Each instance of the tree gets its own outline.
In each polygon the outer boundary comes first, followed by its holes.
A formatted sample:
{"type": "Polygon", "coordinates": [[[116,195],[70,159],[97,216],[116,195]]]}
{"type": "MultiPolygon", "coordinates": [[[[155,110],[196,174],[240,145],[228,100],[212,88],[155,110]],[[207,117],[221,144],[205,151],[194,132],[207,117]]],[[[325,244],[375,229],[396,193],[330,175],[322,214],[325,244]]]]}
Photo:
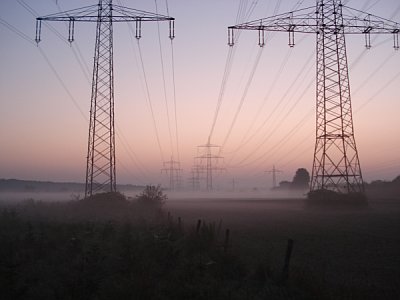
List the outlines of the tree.
{"type": "Polygon", "coordinates": [[[137,198],[138,203],[150,206],[157,208],[161,208],[167,199],[167,195],[164,194],[162,190],[160,185],[155,186],[151,185],[147,185],[145,189],[141,192],[141,194],[136,196],[137,198]]]}
{"type": "Polygon", "coordinates": [[[304,168],[299,168],[296,172],[292,182],[292,188],[294,189],[301,190],[305,190],[309,188],[310,176],[308,171],[304,168]]]}

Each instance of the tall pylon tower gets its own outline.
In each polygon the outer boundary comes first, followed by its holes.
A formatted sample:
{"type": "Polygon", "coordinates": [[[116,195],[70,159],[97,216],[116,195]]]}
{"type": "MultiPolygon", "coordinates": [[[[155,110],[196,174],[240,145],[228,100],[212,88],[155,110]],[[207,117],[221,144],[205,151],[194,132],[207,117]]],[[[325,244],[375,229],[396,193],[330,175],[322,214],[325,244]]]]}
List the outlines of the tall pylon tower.
{"type": "Polygon", "coordinates": [[[220,153],[220,146],[212,144],[208,140],[207,144],[202,145],[198,146],[198,155],[196,158],[199,162],[198,164],[205,173],[206,185],[206,191],[213,191],[213,176],[216,171],[221,171],[226,170],[218,165],[222,164],[220,162],[223,158],[223,157],[213,153],[220,153]]]}
{"type": "Polygon", "coordinates": [[[141,39],[141,25],[143,21],[168,21],[170,26],[169,32],[170,38],[174,39],[174,18],[158,14],[151,13],[117,5],[113,5],[112,0],[99,0],[98,4],[36,18],[36,42],[39,43],[41,39],[41,21],[57,21],[68,22],[69,26],[68,40],[71,44],[74,40],[74,22],[93,22],[97,23],[92,83],[87,156],[85,198],[95,193],[105,191],[116,192],[116,171],[115,138],[114,97],[114,76],[113,53],[113,22],[134,22],[136,26],[136,39],[141,39]]]}
{"type": "Polygon", "coordinates": [[[272,174],[272,187],[274,190],[277,186],[276,174],[278,173],[282,173],[282,171],[275,168],[275,166],[274,164],[271,170],[264,171],[272,174]]]}
{"type": "Polygon", "coordinates": [[[192,191],[200,191],[200,181],[202,178],[201,176],[204,170],[204,168],[200,165],[195,164],[195,165],[192,166],[191,171],[191,177],[188,178],[188,180],[192,189],[192,191]]]}
{"type": "Polygon", "coordinates": [[[343,5],[340,0],[316,0],[316,7],[310,7],[270,17],[228,27],[228,45],[233,46],[235,41],[234,30],[254,30],[258,31],[260,47],[265,45],[265,31],[274,31],[287,32],[289,36],[289,46],[293,47],[295,43],[295,32],[302,33],[311,33],[316,35],[316,67],[317,71],[316,86],[316,138],[310,191],[328,189],[340,193],[364,193],[364,188],[358,153],[354,133],[348,67],[345,38],[345,34],[364,34],[367,48],[371,47],[370,34],[393,34],[394,49],[399,49],[399,24],[392,21],[357,10],[343,5]]]}
{"type": "Polygon", "coordinates": [[[164,167],[161,171],[167,173],[169,177],[169,187],[170,191],[172,191],[180,189],[181,185],[181,174],[182,170],[180,167],[180,162],[175,160],[171,157],[170,161],[164,162],[164,167]]]}

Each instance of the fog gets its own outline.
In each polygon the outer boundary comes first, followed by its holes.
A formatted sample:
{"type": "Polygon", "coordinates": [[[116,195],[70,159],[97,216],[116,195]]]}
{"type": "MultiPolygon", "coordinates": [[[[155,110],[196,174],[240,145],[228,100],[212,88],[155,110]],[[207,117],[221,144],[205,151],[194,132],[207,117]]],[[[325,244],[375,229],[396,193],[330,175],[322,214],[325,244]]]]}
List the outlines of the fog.
{"type": "MultiPolygon", "coordinates": [[[[169,201],[196,200],[202,199],[205,201],[211,201],[215,200],[218,201],[226,199],[242,201],[247,200],[283,199],[302,199],[306,197],[306,194],[302,192],[290,191],[283,191],[275,192],[267,190],[234,191],[213,191],[209,192],[205,191],[171,191],[165,190],[169,201]]],[[[84,195],[84,191],[74,191],[56,192],[36,191],[38,192],[27,191],[21,192],[16,191],[12,192],[0,192],[0,202],[16,202],[33,199],[37,201],[54,202],[67,201],[83,199],[84,195]]],[[[121,193],[128,197],[133,198],[141,192],[140,190],[132,190],[130,191],[124,191],[121,193]]]]}
{"type": "Polygon", "coordinates": [[[68,192],[0,192],[0,201],[4,203],[4,202],[9,203],[9,202],[14,203],[23,201],[28,200],[42,201],[49,202],[61,202],[75,200],[77,199],[77,197],[81,199],[85,193],[80,193],[78,192],[74,193],[68,192]]]}
{"type": "MultiPolygon", "coordinates": [[[[211,282],[215,282],[219,291],[231,291],[243,300],[241,290],[254,296],[247,299],[372,299],[394,299],[399,293],[400,263],[398,254],[400,250],[400,195],[388,197],[370,197],[368,208],[314,208],[306,207],[304,193],[253,191],[232,192],[165,192],[168,196],[160,212],[141,205],[135,198],[141,191],[124,192],[130,201],[115,199],[95,201],[69,201],[83,198],[83,192],[0,192],[0,237],[5,263],[17,261],[11,275],[3,270],[3,278],[11,278],[10,286],[4,290],[11,295],[22,285],[26,291],[40,295],[75,282],[76,278],[96,282],[98,274],[102,274],[102,282],[112,283],[110,287],[112,294],[122,289],[137,296],[131,299],[160,299],[149,295],[164,295],[166,289],[171,292],[178,290],[185,294],[195,283],[197,292],[214,293],[211,282]],[[293,245],[288,284],[283,286],[280,282],[288,241],[292,241],[293,245]],[[24,282],[35,282],[40,278],[41,288],[24,282]],[[171,280],[178,273],[180,280],[171,280]],[[233,289],[232,280],[239,289],[233,289]],[[193,274],[199,274],[191,281],[193,274]],[[53,281],[57,277],[57,286],[53,281]],[[46,272],[41,272],[44,265],[46,272]]],[[[107,294],[100,283],[92,293],[107,294]]],[[[77,282],[74,291],[87,293],[77,282]]],[[[166,299],[193,299],[187,296],[166,299]]],[[[385,195],[383,188],[375,194],[385,195]]],[[[110,294],[101,299],[114,298],[110,294]]]]}

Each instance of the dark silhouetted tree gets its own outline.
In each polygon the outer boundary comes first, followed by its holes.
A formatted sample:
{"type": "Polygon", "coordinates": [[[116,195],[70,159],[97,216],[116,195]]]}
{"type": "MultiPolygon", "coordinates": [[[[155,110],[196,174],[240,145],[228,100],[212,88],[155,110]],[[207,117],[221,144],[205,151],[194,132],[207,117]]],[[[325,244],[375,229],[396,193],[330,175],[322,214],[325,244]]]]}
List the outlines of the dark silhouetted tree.
{"type": "Polygon", "coordinates": [[[164,194],[160,185],[155,186],[151,185],[147,185],[140,195],[136,196],[138,201],[138,203],[150,206],[156,208],[161,208],[167,199],[167,195],[164,194]]]}
{"type": "Polygon", "coordinates": [[[296,172],[292,182],[292,188],[294,189],[301,190],[305,190],[309,188],[310,176],[308,171],[304,168],[299,168],[296,172]]]}

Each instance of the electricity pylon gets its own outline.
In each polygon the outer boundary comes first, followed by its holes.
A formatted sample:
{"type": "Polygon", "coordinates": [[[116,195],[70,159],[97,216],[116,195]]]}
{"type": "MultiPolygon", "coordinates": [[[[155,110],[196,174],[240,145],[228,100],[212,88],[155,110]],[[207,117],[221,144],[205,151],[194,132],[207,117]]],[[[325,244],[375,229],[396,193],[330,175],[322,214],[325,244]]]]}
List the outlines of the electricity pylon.
{"type": "Polygon", "coordinates": [[[188,178],[188,179],[193,191],[199,191],[200,189],[200,179],[202,179],[201,174],[203,173],[203,169],[201,165],[194,165],[191,169],[191,177],[188,178]]]}
{"type": "Polygon", "coordinates": [[[364,34],[367,48],[371,47],[370,34],[393,34],[394,49],[399,49],[399,24],[389,20],[376,16],[342,5],[341,0],[317,0],[315,6],[228,27],[228,45],[233,46],[235,38],[234,30],[254,30],[258,31],[260,47],[265,45],[265,31],[275,31],[288,32],[290,48],[295,45],[294,32],[315,34],[317,47],[316,60],[317,77],[316,82],[316,139],[310,191],[326,189],[341,193],[365,193],[360,165],[354,134],[347,59],[345,38],[345,34],[364,34]]]}
{"type": "Polygon", "coordinates": [[[212,149],[215,149],[219,151],[220,146],[211,144],[208,140],[208,143],[203,145],[198,146],[198,155],[196,158],[199,162],[199,164],[204,171],[205,169],[206,177],[206,191],[213,191],[213,173],[216,171],[221,171],[226,170],[222,167],[217,166],[222,158],[221,156],[214,154],[212,149]]]}
{"type": "Polygon", "coordinates": [[[282,173],[282,171],[275,168],[275,166],[274,164],[272,170],[265,171],[268,173],[272,173],[272,187],[275,188],[277,187],[276,178],[276,174],[278,173],[282,173]]]}
{"type": "Polygon", "coordinates": [[[173,160],[172,156],[170,161],[164,162],[164,167],[161,172],[166,172],[169,176],[169,189],[172,191],[176,190],[180,188],[181,177],[180,175],[182,170],[180,167],[180,162],[178,161],[173,160]]]}
{"type": "Polygon", "coordinates": [[[88,145],[87,154],[86,177],[85,198],[100,191],[116,191],[116,173],[115,140],[114,101],[114,76],[113,53],[113,22],[134,22],[136,26],[135,37],[141,39],[141,22],[158,21],[169,21],[169,30],[170,38],[174,39],[174,18],[167,16],[152,13],[112,4],[112,0],[99,0],[98,4],[36,18],[36,42],[39,43],[41,39],[41,21],[57,21],[68,22],[69,26],[68,40],[71,44],[74,40],[74,22],[97,22],[92,84],[88,145]]]}

